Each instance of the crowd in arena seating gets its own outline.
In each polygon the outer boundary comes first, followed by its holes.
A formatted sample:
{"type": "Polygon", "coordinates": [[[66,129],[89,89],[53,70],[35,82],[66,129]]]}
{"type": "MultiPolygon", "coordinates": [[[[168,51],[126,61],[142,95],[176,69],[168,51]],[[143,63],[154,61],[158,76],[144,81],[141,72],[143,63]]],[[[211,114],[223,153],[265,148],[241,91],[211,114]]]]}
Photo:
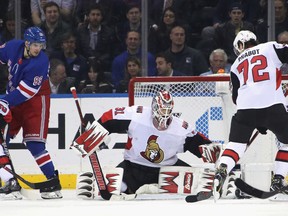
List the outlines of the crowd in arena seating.
{"type": "MultiPolygon", "coordinates": [[[[50,82],[52,88],[62,86],[62,91],[53,91],[53,93],[67,93],[63,86],[67,87],[74,85],[79,93],[97,93],[128,92],[127,85],[130,78],[136,76],[141,76],[141,19],[143,15],[141,9],[141,0],[30,0],[21,1],[21,33],[29,26],[38,26],[45,32],[47,40],[47,47],[45,51],[51,61],[53,66],[50,72],[51,77],[58,73],[62,73],[61,80],[50,82]]],[[[219,0],[215,1],[203,0],[146,0],[148,7],[148,26],[147,30],[148,40],[148,70],[146,74],[150,76],[196,76],[216,73],[213,60],[221,61],[221,65],[226,73],[229,73],[229,67],[236,57],[233,51],[233,41],[237,33],[241,30],[251,30],[257,35],[259,42],[267,42],[267,0],[219,0]]],[[[0,45],[15,38],[15,0],[0,0],[0,45]]],[[[276,41],[279,34],[288,31],[287,1],[283,0],[275,0],[275,29],[276,41]]],[[[6,66],[0,65],[0,95],[5,93],[5,81],[8,74],[6,66]]]]}

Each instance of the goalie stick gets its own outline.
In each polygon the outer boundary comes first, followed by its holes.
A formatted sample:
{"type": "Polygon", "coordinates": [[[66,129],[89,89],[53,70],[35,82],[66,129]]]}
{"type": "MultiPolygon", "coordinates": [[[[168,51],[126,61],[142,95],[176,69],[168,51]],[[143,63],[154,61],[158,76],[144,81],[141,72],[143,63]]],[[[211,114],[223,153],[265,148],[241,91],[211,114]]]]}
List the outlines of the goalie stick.
{"type": "Polygon", "coordinates": [[[59,180],[57,179],[51,179],[41,182],[37,182],[33,183],[26,180],[22,177],[16,173],[14,167],[12,163],[11,156],[8,149],[6,142],[2,133],[2,130],[0,133],[0,139],[3,141],[1,145],[2,145],[3,148],[5,153],[9,158],[11,162],[11,167],[12,169],[7,168],[9,167],[3,166],[1,167],[10,173],[16,178],[18,179],[26,185],[33,189],[42,189],[46,188],[51,187],[58,183],[59,180]]]}
{"type": "MultiPolygon", "coordinates": [[[[110,200],[110,199],[112,195],[108,190],[107,186],[105,182],[105,178],[96,152],[95,150],[90,156],[89,154],[89,158],[93,171],[97,184],[101,197],[106,200],[110,200]]],[[[84,119],[81,108],[79,103],[78,98],[75,87],[71,87],[70,90],[73,96],[77,109],[81,122],[81,127],[84,128],[85,128],[87,124],[84,119]]]]}

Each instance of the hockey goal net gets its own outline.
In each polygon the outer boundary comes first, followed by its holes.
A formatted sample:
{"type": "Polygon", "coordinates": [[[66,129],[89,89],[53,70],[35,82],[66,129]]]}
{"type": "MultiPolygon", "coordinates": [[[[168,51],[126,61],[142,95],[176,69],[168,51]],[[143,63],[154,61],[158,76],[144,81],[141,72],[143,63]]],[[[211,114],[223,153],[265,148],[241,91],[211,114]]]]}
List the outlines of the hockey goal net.
{"type": "MultiPolygon", "coordinates": [[[[205,135],[214,142],[227,143],[230,127],[230,122],[232,115],[236,112],[236,107],[232,101],[230,89],[230,76],[224,76],[187,77],[139,77],[131,80],[129,87],[129,105],[139,105],[150,106],[153,96],[160,90],[164,89],[169,90],[173,97],[175,102],[174,114],[179,116],[191,124],[193,124],[195,129],[205,135]]],[[[251,147],[258,148],[256,144],[267,145],[266,147],[262,146],[259,149],[257,155],[253,150],[249,150],[249,154],[243,158],[244,161],[249,159],[256,163],[268,162],[269,163],[274,160],[275,137],[270,132],[267,136],[258,135],[251,147]],[[264,151],[259,154],[258,156],[259,151],[264,151]]],[[[283,76],[282,86],[286,91],[287,77],[283,76]]]]}

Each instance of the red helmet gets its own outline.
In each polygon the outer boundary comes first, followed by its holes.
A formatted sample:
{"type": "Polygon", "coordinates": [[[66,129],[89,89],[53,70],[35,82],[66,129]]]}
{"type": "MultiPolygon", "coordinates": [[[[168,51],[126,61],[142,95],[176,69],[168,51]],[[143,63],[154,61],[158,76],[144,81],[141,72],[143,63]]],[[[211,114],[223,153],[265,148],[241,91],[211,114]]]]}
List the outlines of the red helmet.
{"type": "Polygon", "coordinates": [[[152,102],[152,113],[153,119],[155,119],[158,125],[158,129],[167,129],[171,121],[173,108],[174,108],[174,103],[172,95],[167,91],[159,91],[153,99],[152,102]]]}

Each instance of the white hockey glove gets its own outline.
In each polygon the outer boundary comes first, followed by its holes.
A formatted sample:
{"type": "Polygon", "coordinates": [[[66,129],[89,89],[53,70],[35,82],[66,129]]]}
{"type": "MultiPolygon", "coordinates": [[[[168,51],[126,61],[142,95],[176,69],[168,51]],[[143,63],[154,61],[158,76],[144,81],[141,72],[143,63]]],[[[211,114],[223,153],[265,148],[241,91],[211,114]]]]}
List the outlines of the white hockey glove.
{"type": "Polygon", "coordinates": [[[80,153],[83,158],[90,155],[95,151],[98,151],[106,147],[105,142],[104,144],[105,140],[107,143],[109,135],[108,137],[109,132],[101,125],[96,121],[95,121],[85,130],[86,131],[82,134],[71,144],[70,149],[71,149],[75,150],[78,154],[80,153]]]}
{"type": "Polygon", "coordinates": [[[216,163],[216,162],[222,153],[222,152],[224,149],[224,145],[219,143],[210,143],[212,144],[208,144],[200,145],[199,148],[200,152],[202,156],[202,160],[205,162],[212,163],[216,163]]]}

